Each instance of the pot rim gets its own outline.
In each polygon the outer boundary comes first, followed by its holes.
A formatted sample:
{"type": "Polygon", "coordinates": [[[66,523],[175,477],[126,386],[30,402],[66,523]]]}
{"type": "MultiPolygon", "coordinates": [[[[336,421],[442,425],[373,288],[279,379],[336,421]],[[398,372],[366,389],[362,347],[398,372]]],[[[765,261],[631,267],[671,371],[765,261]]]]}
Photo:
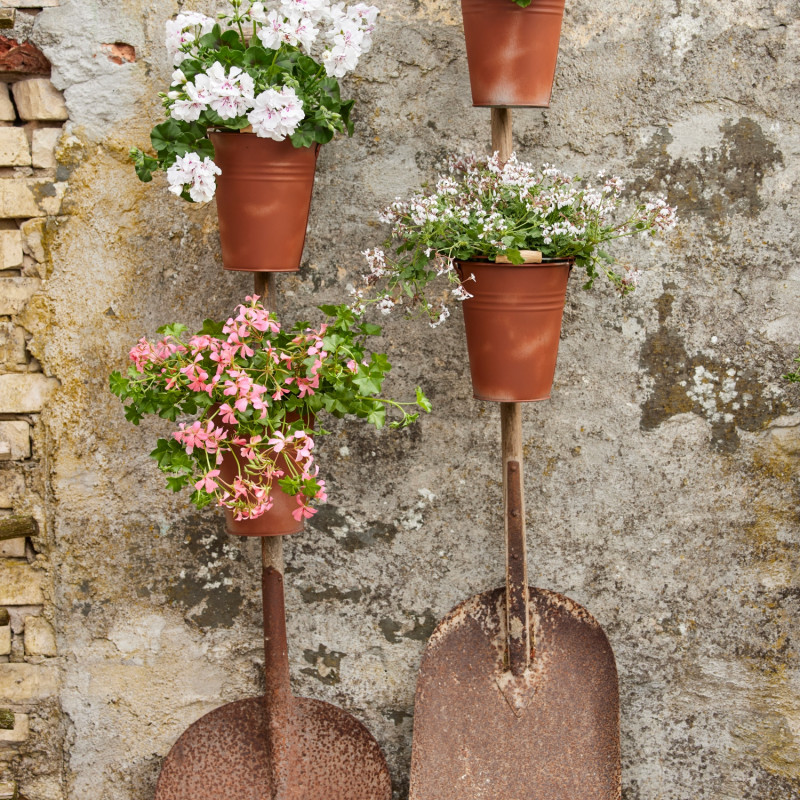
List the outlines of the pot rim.
{"type": "Polygon", "coordinates": [[[216,136],[252,136],[258,139],[273,142],[278,145],[285,144],[289,144],[295,150],[308,150],[315,147],[318,152],[322,145],[316,142],[306,146],[300,147],[295,147],[291,140],[288,136],[279,141],[266,137],[258,137],[256,133],[252,131],[246,131],[242,130],[234,131],[227,129],[208,127],[208,135],[212,134],[216,136]]]}
{"type": "Polygon", "coordinates": [[[517,264],[503,263],[499,264],[487,257],[472,257],[468,259],[456,259],[457,263],[462,264],[473,263],[495,267],[499,267],[512,268],[516,269],[522,267],[543,267],[567,264],[571,267],[575,265],[575,257],[549,258],[545,258],[540,262],[536,262],[517,264]]]}

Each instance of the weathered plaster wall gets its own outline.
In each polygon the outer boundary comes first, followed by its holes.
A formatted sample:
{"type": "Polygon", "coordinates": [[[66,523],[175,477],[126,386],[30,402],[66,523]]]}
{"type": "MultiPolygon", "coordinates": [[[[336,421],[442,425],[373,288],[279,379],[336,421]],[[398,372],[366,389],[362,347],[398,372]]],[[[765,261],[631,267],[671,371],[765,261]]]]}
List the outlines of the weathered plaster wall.
{"type": "MultiPolygon", "coordinates": [[[[629,177],[637,189],[665,190],[681,212],[681,228],[665,242],[633,242],[624,255],[646,271],[640,290],[622,302],[600,286],[591,295],[571,286],[553,400],[525,409],[526,490],[532,583],[565,593],[591,609],[609,634],[620,673],[625,800],[705,798],[784,800],[800,797],[800,672],[797,644],[800,471],[800,395],[780,381],[800,340],[800,201],[800,8],[787,0],[652,0],[568,0],[552,109],[515,113],[515,140],[522,157],[587,172],[600,168],[629,177]]],[[[128,800],[151,798],[161,759],[182,730],[208,709],[262,689],[258,542],[230,540],[214,510],[199,513],[164,488],[148,453],[160,424],[127,425],[106,381],[136,338],[175,318],[192,325],[230,310],[253,286],[248,276],[221,273],[215,209],[186,206],[160,184],[139,185],[125,155],[131,145],[145,146],[170,69],[162,45],[163,21],[178,10],[173,2],[81,0],[41,11],[29,36],[53,62],[52,81],[64,93],[71,118],[59,157],[67,194],[45,240],[51,260],[46,283],[25,317],[33,355],[60,384],[36,429],[35,445],[47,457],[47,554],[54,576],[64,774],[62,797],[128,800]],[[136,62],[114,63],[103,46],[117,41],[135,46],[136,62]]],[[[401,395],[421,383],[436,407],[417,427],[398,436],[340,424],[321,452],[332,496],[304,533],[286,542],[290,653],[295,691],[339,704],[365,721],[388,753],[398,799],[406,796],[415,674],[424,643],[437,620],[458,601],[503,581],[498,408],[472,400],[460,319],[458,314],[441,330],[390,320],[384,341],[395,367],[390,390],[401,395]]],[[[471,108],[458,8],[442,0],[385,2],[375,45],[347,87],[356,97],[357,136],[322,148],[303,269],[278,281],[282,314],[308,318],[317,303],[339,301],[362,270],[359,252],[384,238],[375,216],[381,205],[432,176],[447,150],[487,150],[489,112],[471,108]]],[[[58,750],[36,742],[11,766],[28,800],[58,796],[36,784],[37,769],[58,750]]]]}

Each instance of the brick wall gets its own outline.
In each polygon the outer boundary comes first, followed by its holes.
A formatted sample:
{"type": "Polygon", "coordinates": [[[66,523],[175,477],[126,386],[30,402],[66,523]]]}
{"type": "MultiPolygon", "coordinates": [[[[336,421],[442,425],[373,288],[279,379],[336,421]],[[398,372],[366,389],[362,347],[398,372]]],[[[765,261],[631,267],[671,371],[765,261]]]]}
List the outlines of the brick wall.
{"type": "Polygon", "coordinates": [[[47,551],[45,468],[37,443],[37,421],[58,381],[43,374],[31,352],[26,317],[40,298],[48,276],[46,230],[56,222],[66,184],[60,180],[56,154],[68,114],[62,95],[49,81],[49,64],[43,54],[24,38],[41,6],[55,4],[42,0],[29,4],[24,1],[0,10],[0,78],[0,798],[61,798],[62,794],[60,759],[53,757],[60,745],[61,729],[57,696],[59,679],[56,638],[53,625],[52,580],[47,551]]]}

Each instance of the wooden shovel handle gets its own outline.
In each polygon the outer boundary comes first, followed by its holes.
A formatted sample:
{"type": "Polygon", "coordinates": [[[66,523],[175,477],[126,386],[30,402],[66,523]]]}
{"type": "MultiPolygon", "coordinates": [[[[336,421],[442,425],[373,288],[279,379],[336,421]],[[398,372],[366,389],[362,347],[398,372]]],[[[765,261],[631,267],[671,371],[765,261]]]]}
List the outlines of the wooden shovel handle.
{"type": "Polygon", "coordinates": [[[503,461],[506,556],[506,609],[508,666],[513,675],[521,676],[530,664],[531,646],[529,615],[529,593],[527,575],[527,562],[522,457],[521,405],[516,403],[501,403],[501,425],[503,461]]]}
{"type": "Polygon", "coordinates": [[[501,163],[505,163],[510,157],[513,150],[512,131],[512,113],[510,108],[491,108],[491,124],[492,146],[493,152],[498,152],[501,163]]]}

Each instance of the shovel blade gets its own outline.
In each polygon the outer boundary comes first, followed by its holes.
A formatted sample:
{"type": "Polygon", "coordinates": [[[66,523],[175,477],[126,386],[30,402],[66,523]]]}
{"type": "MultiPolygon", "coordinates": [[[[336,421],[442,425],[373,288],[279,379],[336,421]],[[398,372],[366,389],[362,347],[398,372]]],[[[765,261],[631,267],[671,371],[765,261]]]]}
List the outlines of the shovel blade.
{"type": "Polygon", "coordinates": [[[505,587],[474,596],[452,610],[437,626],[423,654],[416,691],[409,800],[617,800],[621,797],[618,682],[614,657],[606,636],[596,620],[582,607],[560,594],[530,587],[531,642],[536,642],[529,669],[517,679],[506,670],[505,587]]]}
{"type": "Polygon", "coordinates": [[[273,797],[267,749],[267,725],[264,697],[257,697],[231,703],[210,712],[189,727],[175,744],[165,759],[156,789],[155,800],[313,800],[391,800],[391,782],[383,755],[376,741],[361,723],[338,707],[318,700],[295,698],[293,756],[289,789],[279,798],[273,797]]]}

